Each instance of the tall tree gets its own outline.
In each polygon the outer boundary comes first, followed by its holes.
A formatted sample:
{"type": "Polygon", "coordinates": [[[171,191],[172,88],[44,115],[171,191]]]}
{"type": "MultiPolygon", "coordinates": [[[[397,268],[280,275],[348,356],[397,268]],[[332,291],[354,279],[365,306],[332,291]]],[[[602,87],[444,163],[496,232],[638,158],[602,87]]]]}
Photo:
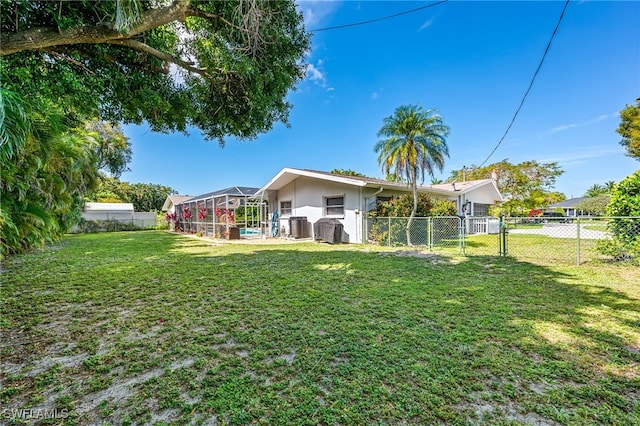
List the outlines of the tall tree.
{"type": "MultiPolygon", "coordinates": [[[[557,163],[539,163],[535,161],[527,161],[517,164],[512,164],[507,159],[480,168],[472,167],[465,168],[466,179],[494,179],[498,188],[506,200],[501,207],[509,214],[522,214],[529,209],[542,207],[549,204],[553,200],[559,196],[550,191],[554,186],[557,177],[563,173],[557,163]]],[[[453,170],[449,180],[455,181],[458,176],[462,176],[461,170],[453,170]]]]}
{"type": "Polygon", "coordinates": [[[593,198],[602,195],[607,194],[609,191],[602,185],[596,183],[587,189],[587,190],[584,195],[584,197],[589,198],[593,198]]]}
{"type": "Polygon", "coordinates": [[[309,48],[309,37],[304,28],[303,19],[293,0],[240,0],[230,1],[175,0],[170,1],[116,0],[92,1],[4,0],[0,12],[0,79],[3,87],[25,97],[32,96],[51,100],[60,106],[68,119],[80,117],[81,121],[94,117],[113,122],[148,123],[156,131],[186,131],[189,126],[199,128],[207,139],[216,139],[222,144],[226,136],[247,139],[269,130],[276,121],[287,122],[290,106],[286,95],[305,74],[304,57],[309,48]]]}
{"type": "Polygon", "coordinates": [[[94,154],[96,157],[98,170],[108,173],[111,177],[118,177],[123,173],[129,170],[127,165],[130,163],[132,152],[130,143],[119,124],[103,121],[93,120],[85,124],[85,128],[92,143],[94,154]]]}
{"type": "Polygon", "coordinates": [[[594,184],[585,192],[584,197],[591,198],[607,195],[611,194],[617,182],[612,181],[608,181],[603,184],[594,184]]]}
{"type": "Polygon", "coordinates": [[[620,143],[627,151],[627,155],[640,161],[640,98],[638,98],[635,105],[628,105],[620,112],[621,122],[617,130],[616,130],[622,137],[620,143]]]}
{"type": "Polygon", "coordinates": [[[393,115],[384,118],[382,127],[378,133],[378,137],[385,138],[378,141],[373,149],[379,154],[378,161],[384,174],[394,173],[397,177],[405,178],[413,193],[413,207],[406,228],[407,242],[411,246],[410,230],[418,207],[418,180],[424,181],[425,173],[433,177],[435,169],[442,171],[445,159],[449,154],[446,139],[449,134],[449,127],[444,124],[442,118],[435,109],[425,110],[417,105],[398,106],[393,115]]]}

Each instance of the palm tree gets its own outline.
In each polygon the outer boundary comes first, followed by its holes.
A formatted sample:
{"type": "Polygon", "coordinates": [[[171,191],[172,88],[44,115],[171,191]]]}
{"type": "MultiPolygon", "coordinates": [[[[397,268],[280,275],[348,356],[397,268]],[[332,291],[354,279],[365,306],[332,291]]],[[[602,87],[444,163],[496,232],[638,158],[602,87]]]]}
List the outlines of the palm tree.
{"type": "Polygon", "coordinates": [[[608,192],[606,187],[602,185],[596,183],[591,186],[585,193],[585,197],[588,198],[593,198],[604,194],[608,192]]]}
{"type": "Polygon", "coordinates": [[[417,105],[405,105],[397,108],[392,116],[384,118],[382,127],[377,136],[385,138],[378,141],[373,149],[379,154],[378,160],[384,174],[394,173],[399,177],[403,178],[412,189],[414,202],[412,211],[406,228],[407,242],[411,246],[410,231],[417,209],[418,199],[418,179],[424,182],[425,172],[433,178],[435,168],[442,171],[445,157],[449,156],[446,138],[449,133],[449,127],[444,124],[441,117],[434,108],[426,110],[417,105]]]}

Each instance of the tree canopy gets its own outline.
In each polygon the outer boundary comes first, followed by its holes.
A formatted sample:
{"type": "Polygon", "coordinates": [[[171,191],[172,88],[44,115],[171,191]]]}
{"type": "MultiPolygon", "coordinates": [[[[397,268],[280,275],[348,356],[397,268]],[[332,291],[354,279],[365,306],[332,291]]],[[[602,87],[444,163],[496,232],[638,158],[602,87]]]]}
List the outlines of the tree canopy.
{"type": "MultiPolygon", "coordinates": [[[[198,128],[207,139],[216,139],[223,145],[225,137],[252,138],[271,129],[275,122],[286,123],[291,106],[286,99],[287,94],[305,74],[303,59],[309,47],[309,37],[293,0],[260,1],[256,0],[217,1],[195,0],[113,0],[89,1],[3,0],[0,10],[0,165],[1,169],[0,240],[3,255],[22,251],[56,239],[78,218],[85,198],[90,197],[97,188],[101,172],[117,177],[126,170],[131,157],[131,146],[117,123],[148,123],[154,131],[169,132],[198,128]]],[[[139,200],[139,210],[156,209],[163,188],[154,188],[141,194],[156,194],[139,200]]]]}
{"type": "Polygon", "coordinates": [[[252,138],[270,129],[275,122],[286,122],[291,105],[286,100],[287,93],[305,74],[303,58],[309,47],[309,38],[304,29],[303,20],[292,0],[259,1],[255,0],[231,1],[175,0],[169,2],[134,0],[66,2],[11,0],[2,2],[0,28],[0,80],[5,89],[29,98],[36,108],[46,100],[53,101],[62,108],[67,119],[87,119],[95,117],[112,122],[139,123],[146,121],[156,131],[185,131],[192,126],[200,129],[205,137],[223,142],[225,137],[252,138]]]}
{"type": "Polygon", "coordinates": [[[449,181],[459,181],[464,171],[466,179],[472,180],[477,179],[494,179],[498,188],[506,200],[503,204],[504,210],[510,214],[520,214],[529,209],[545,206],[564,199],[564,195],[551,191],[555,184],[556,178],[563,173],[557,163],[539,163],[535,161],[527,161],[517,164],[512,164],[507,159],[479,168],[473,167],[452,171],[449,181]]]}
{"type": "Polygon", "coordinates": [[[623,137],[620,143],[626,150],[628,156],[640,161],[640,97],[637,101],[636,105],[627,105],[620,113],[621,119],[621,123],[616,131],[623,137]]]}
{"type": "Polygon", "coordinates": [[[88,198],[89,201],[105,202],[117,202],[132,203],[134,207],[135,211],[160,211],[168,195],[178,193],[172,188],[164,185],[147,183],[132,183],[121,181],[116,178],[102,178],[94,195],[88,198]]]}
{"type": "Polygon", "coordinates": [[[607,209],[608,204],[610,200],[610,196],[605,194],[601,194],[590,198],[586,198],[575,206],[576,210],[583,212],[587,214],[597,216],[605,214],[607,209]]]}

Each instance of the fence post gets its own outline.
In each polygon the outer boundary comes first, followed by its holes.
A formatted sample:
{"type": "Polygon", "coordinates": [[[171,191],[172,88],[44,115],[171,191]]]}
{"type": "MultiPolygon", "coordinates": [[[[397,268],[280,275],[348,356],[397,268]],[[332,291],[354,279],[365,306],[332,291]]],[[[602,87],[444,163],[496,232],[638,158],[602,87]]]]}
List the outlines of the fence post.
{"type": "Polygon", "coordinates": [[[391,217],[389,217],[388,226],[388,245],[390,248],[391,244],[391,217]]]}
{"type": "Polygon", "coordinates": [[[459,223],[459,250],[460,254],[465,255],[465,235],[466,219],[464,218],[458,217],[459,223]]]}
{"type": "Polygon", "coordinates": [[[578,218],[577,217],[576,222],[577,230],[576,228],[577,236],[577,266],[579,266],[581,262],[581,250],[580,252],[581,246],[580,236],[581,228],[580,219],[578,218]]]}
{"type": "Polygon", "coordinates": [[[429,250],[433,250],[433,217],[429,217],[427,220],[427,245],[429,250]]]}
{"type": "Polygon", "coordinates": [[[503,216],[500,216],[499,231],[498,236],[499,256],[506,257],[507,255],[507,230],[505,221],[503,216]]]}

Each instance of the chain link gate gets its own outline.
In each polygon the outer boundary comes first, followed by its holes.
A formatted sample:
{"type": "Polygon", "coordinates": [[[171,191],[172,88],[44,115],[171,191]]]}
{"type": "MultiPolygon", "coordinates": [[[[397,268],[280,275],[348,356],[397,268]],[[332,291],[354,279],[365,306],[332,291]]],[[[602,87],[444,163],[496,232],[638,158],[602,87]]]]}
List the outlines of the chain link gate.
{"type": "Polygon", "coordinates": [[[640,256],[640,217],[585,217],[573,218],[567,217],[527,218],[501,218],[501,238],[499,242],[499,255],[525,260],[533,260],[548,263],[580,264],[588,261],[614,259],[623,260],[637,260],[640,256]]]}

